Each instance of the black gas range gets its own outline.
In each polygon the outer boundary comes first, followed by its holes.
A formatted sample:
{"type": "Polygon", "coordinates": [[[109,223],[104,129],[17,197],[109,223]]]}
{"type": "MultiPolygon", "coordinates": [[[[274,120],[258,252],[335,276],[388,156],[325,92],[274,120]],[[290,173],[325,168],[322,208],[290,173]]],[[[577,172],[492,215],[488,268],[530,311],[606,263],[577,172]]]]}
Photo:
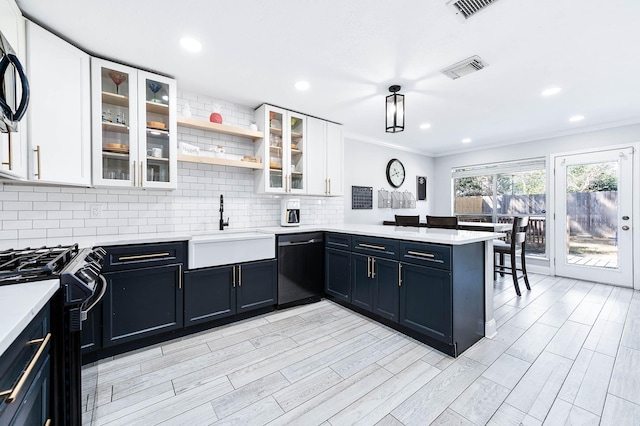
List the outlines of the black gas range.
{"type": "Polygon", "coordinates": [[[41,280],[60,279],[60,289],[51,301],[51,324],[54,337],[52,341],[53,364],[52,373],[52,405],[56,424],[67,425],[81,425],[81,371],[80,332],[88,311],[98,303],[106,291],[106,280],[102,277],[101,272],[106,252],[101,248],[79,248],[77,244],[71,245],[45,246],[34,248],[0,250],[0,285],[19,285],[41,280]]]}

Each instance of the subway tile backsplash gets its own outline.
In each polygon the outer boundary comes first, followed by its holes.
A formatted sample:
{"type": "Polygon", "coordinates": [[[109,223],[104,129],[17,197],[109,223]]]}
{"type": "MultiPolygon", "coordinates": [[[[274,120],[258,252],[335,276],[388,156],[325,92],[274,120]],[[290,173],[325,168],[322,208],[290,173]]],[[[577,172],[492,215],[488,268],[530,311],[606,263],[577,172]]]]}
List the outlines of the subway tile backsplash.
{"type": "MultiPolygon", "coordinates": [[[[224,218],[230,217],[230,229],[279,226],[281,196],[255,194],[254,174],[252,170],[233,167],[178,162],[178,190],[169,191],[25,185],[6,182],[0,186],[0,240],[55,238],[108,235],[128,235],[142,233],[183,232],[198,232],[218,229],[220,195],[224,196],[224,218]],[[99,218],[91,216],[93,207],[102,211],[99,218]]],[[[178,90],[178,114],[188,104],[193,117],[208,120],[215,104],[219,105],[224,124],[247,128],[254,119],[254,109],[178,90]]],[[[206,152],[218,145],[224,146],[225,154],[254,155],[254,143],[249,139],[180,127],[178,127],[178,142],[188,142],[206,152]]],[[[301,223],[305,225],[342,223],[344,219],[344,197],[301,197],[301,223]]]]}

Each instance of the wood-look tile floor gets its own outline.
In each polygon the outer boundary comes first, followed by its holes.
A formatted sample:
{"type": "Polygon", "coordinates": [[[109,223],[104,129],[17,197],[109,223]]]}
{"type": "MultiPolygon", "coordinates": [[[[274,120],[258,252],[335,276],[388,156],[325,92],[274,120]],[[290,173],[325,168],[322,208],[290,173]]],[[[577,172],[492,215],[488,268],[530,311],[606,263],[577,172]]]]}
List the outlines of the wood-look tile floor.
{"type": "Polygon", "coordinates": [[[272,425],[422,425],[435,424],[484,425],[596,424],[621,426],[640,424],[640,291],[551,276],[531,275],[532,290],[516,298],[510,278],[495,282],[495,303],[498,332],[496,339],[484,339],[455,359],[329,301],[280,311],[98,362],[83,369],[83,405],[85,425],[207,425],[211,424],[272,425]]]}

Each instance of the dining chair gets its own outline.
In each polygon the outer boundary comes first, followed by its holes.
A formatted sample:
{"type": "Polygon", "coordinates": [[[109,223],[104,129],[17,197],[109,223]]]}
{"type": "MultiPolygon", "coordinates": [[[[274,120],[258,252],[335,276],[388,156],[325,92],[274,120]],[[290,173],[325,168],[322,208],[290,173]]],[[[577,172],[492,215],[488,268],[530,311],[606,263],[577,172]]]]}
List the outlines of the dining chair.
{"type": "Polygon", "coordinates": [[[395,215],[395,222],[396,226],[419,226],[419,216],[417,215],[413,216],[409,216],[395,215]]]}
{"type": "Polygon", "coordinates": [[[505,272],[510,273],[512,276],[515,289],[518,296],[521,296],[521,293],[518,282],[518,271],[522,272],[520,278],[524,278],[524,280],[527,290],[531,290],[526,270],[525,255],[525,246],[526,234],[529,222],[529,216],[515,216],[513,221],[509,244],[502,240],[493,240],[494,250],[494,262],[496,253],[499,257],[499,263],[495,263],[494,268],[494,280],[498,272],[503,277],[505,272]],[[510,266],[505,265],[505,254],[510,255],[510,266]],[[521,267],[517,268],[516,263],[516,259],[519,254],[521,261],[521,267]]]}
{"type": "Polygon", "coordinates": [[[457,216],[433,216],[427,215],[426,218],[427,227],[430,228],[455,229],[458,229],[458,220],[457,216]]]}

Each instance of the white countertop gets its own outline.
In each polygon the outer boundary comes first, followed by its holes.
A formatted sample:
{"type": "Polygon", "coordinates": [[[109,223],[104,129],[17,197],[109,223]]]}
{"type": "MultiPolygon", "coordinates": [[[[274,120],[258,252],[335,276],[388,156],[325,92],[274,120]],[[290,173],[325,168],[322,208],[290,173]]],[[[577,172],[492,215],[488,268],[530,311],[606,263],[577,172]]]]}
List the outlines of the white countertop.
{"type": "Polygon", "coordinates": [[[2,312],[2,321],[0,321],[0,356],[6,351],[11,344],[26,327],[60,287],[60,283],[58,279],[52,279],[27,283],[7,285],[0,286],[0,312],[2,312]]]}
{"type": "MultiPolygon", "coordinates": [[[[244,229],[228,229],[224,231],[180,232],[166,233],[72,237],[64,239],[29,240],[15,240],[2,242],[0,248],[23,248],[28,246],[35,247],[45,245],[69,244],[78,243],[80,247],[85,247],[185,241],[202,239],[206,235],[224,235],[236,233],[256,232],[277,235],[307,232],[325,231],[420,242],[454,245],[460,245],[490,240],[504,235],[499,233],[410,227],[399,227],[380,225],[346,224],[318,225],[292,227],[275,227],[244,229]]],[[[0,324],[0,356],[52,296],[59,287],[59,280],[46,280],[32,283],[0,286],[0,310],[3,314],[3,320],[0,324]]]]}
{"type": "Polygon", "coordinates": [[[504,236],[501,233],[412,227],[399,227],[384,225],[347,224],[332,224],[327,225],[306,225],[295,227],[271,227],[227,229],[223,231],[215,230],[190,232],[186,231],[180,232],[115,235],[106,235],[40,239],[0,240],[0,249],[48,246],[78,243],[80,247],[109,246],[166,242],[177,241],[188,241],[194,237],[200,238],[204,235],[219,235],[252,232],[269,233],[278,235],[295,233],[324,231],[344,233],[431,243],[458,245],[490,240],[504,236]]]}

